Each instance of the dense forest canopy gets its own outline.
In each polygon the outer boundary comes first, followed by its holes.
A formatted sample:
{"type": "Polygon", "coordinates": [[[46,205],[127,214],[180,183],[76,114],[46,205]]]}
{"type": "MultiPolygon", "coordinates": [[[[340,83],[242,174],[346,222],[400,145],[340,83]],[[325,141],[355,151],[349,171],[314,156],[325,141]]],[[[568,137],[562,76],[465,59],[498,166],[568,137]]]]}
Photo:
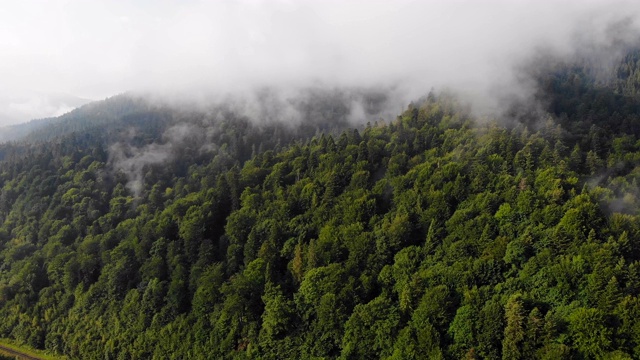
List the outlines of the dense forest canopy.
{"type": "Polygon", "coordinates": [[[640,51],[630,51],[611,71],[609,81],[602,82],[588,62],[556,62],[536,74],[536,99],[529,104],[514,101],[501,117],[480,122],[452,95],[434,92],[412,104],[392,122],[374,118],[384,93],[358,97],[370,122],[358,127],[348,120],[354,94],[310,92],[295,108],[303,122],[255,121],[224,106],[205,111],[153,106],[125,95],[85,107],[34,130],[19,141],[0,145],[0,336],[77,359],[287,358],[400,359],[559,359],[640,359],[640,221],[640,118],[640,51]]]}

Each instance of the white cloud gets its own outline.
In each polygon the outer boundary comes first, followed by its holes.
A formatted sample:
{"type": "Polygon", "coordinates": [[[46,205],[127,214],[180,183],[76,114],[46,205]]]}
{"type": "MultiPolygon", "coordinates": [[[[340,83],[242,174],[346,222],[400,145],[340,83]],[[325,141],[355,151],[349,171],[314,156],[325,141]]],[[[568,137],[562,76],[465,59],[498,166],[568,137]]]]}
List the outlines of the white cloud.
{"type": "Polygon", "coordinates": [[[612,17],[627,16],[636,19],[640,9],[638,2],[588,1],[410,1],[406,0],[390,1],[201,1],[141,0],[133,2],[68,0],[64,1],[24,0],[5,4],[0,11],[0,95],[22,88],[44,92],[63,92],[90,98],[100,98],[129,90],[141,90],[186,93],[193,91],[239,89],[256,85],[273,85],[283,87],[318,81],[333,85],[373,85],[401,81],[416,94],[423,94],[433,87],[447,85],[460,87],[471,93],[485,93],[488,85],[498,78],[509,78],[508,70],[516,60],[527,56],[541,43],[560,49],[567,49],[579,24],[585,29],[602,28],[612,17]]]}
{"type": "Polygon", "coordinates": [[[32,92],[21,90],[8,95],[4,95],[0,94],[0,124],[13,124],[32,119],[38,119],[62,115],[87,102],[88,100],[64,94],[44,93],[32,92]]]}

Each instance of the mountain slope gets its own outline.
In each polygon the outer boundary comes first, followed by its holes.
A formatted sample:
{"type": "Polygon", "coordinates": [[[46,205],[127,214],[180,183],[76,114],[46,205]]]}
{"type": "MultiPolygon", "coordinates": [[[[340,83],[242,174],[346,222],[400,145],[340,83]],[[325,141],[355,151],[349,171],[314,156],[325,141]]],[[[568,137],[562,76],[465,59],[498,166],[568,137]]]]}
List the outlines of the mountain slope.
{"type": "Polygon", "coordinates": [[[0,128],[0,143],[9,141],[30,143],[49,140],[76,132],[91,131],[98,127],[104,130],[121,129],[128,126],[130,118],[141,117],[148,113],[161,112],[166,113],[177,122],[192,121],[184,116],[208,117],[210,123],[219,118],[241,118],[256,124],[270,125],[277,123],[318,128],[324,130],[331,128],[343,128],[350,124],[359,124],[368,118],[380,119],[395,115],[396,108],[401,102],[398,91],[392,88],[375,89],[369,88],[330,88],[319,86],[296,89],[292,94],[273,88],[263,88],[241,94],[213,95],[202,101],[169,100],[165,97],[156,97],[147,95],[123,94],[87,104],[59,117],[34,120],[27,123],[0,128]]]}
{"type": "Polygon", "coordinates": [[[149,109],[149,105],[141,99],[127,95],[119,95],[104,100],[87,104],[71,111],[59,117],[35,120],[25,123],[11,126],[3,128],[0,134],[0,142],[9,141],[44,141],[48,140],[77,131],[83,131],[96,126],[107,124],[129,114],[137,112],[142,112],[149,109]]]}
{"type": "Polygon", "coordinates": [[[123,117],[115,122],[68,134],[38,144],[10,145],[0,166],[0,335],[75,358],[343,358],[347,359],[502,358],[634,358],[640,356],[640,333],[637,326],[640,287],[638,190],[640,151],[634,111],[615,113],[616,109],[635,106],[635,96],[616,94],[616,88],[589,81],[589,72],[570,68],[545,72],[540,79],[540,97],[549,108],[542,119],[520,108],[508,129],[497,121],[480,124],[450,96],[432,94],[410,107],[394,121],[349,130],[346,110],[328,126],[319,128],[322,119],[335,115],[335,108],[307,106],[307,115],[319,121],[293,126],[279,122],[257,123],[235,113],[176,112],[161,108],[123,117]],[[572,88],[568,83],[576,80],[573,70],[584,75],[583,85],[572,88]],[[588,118],[579,110],[585,106],[596,115],[588,118]],[[595,101],[612,97],[614,103],[595,101]]]}

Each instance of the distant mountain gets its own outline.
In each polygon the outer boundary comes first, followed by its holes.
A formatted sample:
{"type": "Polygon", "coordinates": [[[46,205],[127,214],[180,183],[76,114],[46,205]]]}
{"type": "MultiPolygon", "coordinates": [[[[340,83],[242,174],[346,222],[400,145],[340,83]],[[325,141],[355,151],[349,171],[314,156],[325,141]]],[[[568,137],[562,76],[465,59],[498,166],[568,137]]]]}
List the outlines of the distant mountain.
{"type": "Polygon", "coordinates": [[[349,124],[364,123],[365,119],[390,118],[402,108],[404,102],[394,89],[331,88],[309,87],[290,93],[268,88],[259,89],[242,95],[213,96],[199,104],[130,94],[123,94],[86,104],[61,116],[34,120],[29,122],[0,128],[0,142],[13,141],[37,142],[97,127],[106,127],[112,130],[127,126],[132,117],[143,117],[152,113],[161,112],[178,122],[191,121],[193,116],[207,118],[210,123],[215,122],[221,118],[242,118],[257,125],[263,124],[277,123],[324,129],[331,128],[343,128],[349,124]]]}
{"type": "Polygon", "coordinates": [[[0,142],[26,140],[33,141],[46,140],[58,136],[115,120],[129,113],[146,109],[146,107],[141,101],[126,95],[119,95],[107,99],[86,104],[86,100],[77,109],[69,108],[69,112],[56,117],[51,117],[33,120],[25,123],[8,126],[0,129],[0,142]]]}

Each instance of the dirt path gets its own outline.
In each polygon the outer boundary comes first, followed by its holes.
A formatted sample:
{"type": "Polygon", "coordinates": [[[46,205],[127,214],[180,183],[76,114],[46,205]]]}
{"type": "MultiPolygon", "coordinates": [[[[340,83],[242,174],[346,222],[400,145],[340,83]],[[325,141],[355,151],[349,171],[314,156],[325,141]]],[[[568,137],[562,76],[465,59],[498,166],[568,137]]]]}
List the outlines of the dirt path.
{"type": "Polygon", "coordinates": [[[14,356],[21,360],[43,360],[43,358],[37,357],[23,353],[7,347],[0,345],[0,352],[1,354],[5,354],[8,356],[14,356]]]}

